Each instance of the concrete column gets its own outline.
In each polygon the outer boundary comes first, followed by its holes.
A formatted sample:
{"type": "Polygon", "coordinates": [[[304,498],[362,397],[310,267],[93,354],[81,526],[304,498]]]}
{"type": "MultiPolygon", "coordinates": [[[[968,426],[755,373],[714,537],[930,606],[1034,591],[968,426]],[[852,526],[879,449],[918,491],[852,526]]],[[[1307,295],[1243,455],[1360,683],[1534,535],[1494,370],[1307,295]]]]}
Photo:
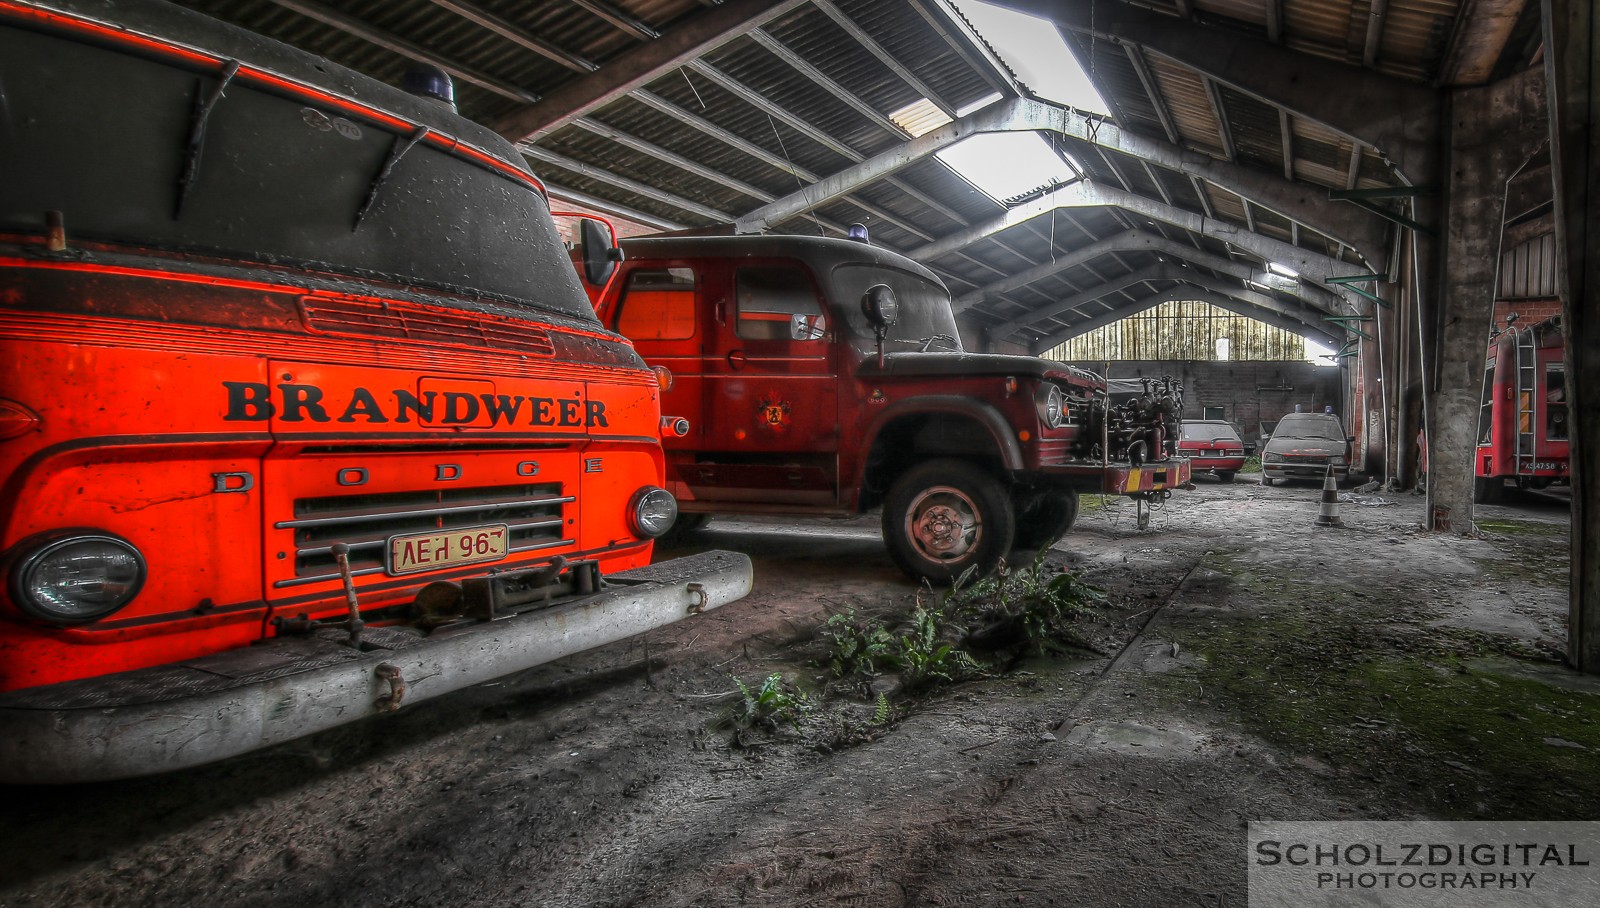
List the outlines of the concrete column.
{"type": "Polygon", "coordinates": [[[1450,93],[1447,111],[1446,181],[1437,294],[1424,293],[1423,299],[1438,302],[1424,310],[1422,347],[1429,392],[1426,399],[1429,448],[1428,504],[1434,529],[1473,533],[1473,459],[1489,328],[1494,304],[1507,181],[1547,139],[1543,72],[1535,68],[1490,86],[1459,89],[1450,93]]]}
{"type": "Polygon", "coordinates": [[[1570,603],[1568,659],[1580,671],[1600,675],[1600,522],[1600,314],[1595,311],[1600,299],[1600,157],[1600,43],[1600,16],[1591,0],[1543,0],[1545,59],[1550,99],[1549,129],[1554,167],[1557,245],[1563,262],[1559,280],[1566,345],[1568,404],[1572,417],[1571,448],[1572,489],[1570,603]]]}
{"type": "Polygon", "coordinates": [[[1362,471],[1388,488],[1398,477],[1395,465],[1396,458],[1404,456],[1404,445],[1394,437],[1396,429],[1392,417],[1397,370],[1394,365],[1394,351],[1398,343],[1395,325],[1395,301],[1398,295],[1396,286],[1385,280],[1361,285],[1390,303],[1387,307],[1365,300],[1363,312],[1374,320],[1357,324],[1373,339],[1359,341],[1360,355],[1353,362],[1360,401],[1349,429],[1358,436],[1358,457],[1362,471]]]}

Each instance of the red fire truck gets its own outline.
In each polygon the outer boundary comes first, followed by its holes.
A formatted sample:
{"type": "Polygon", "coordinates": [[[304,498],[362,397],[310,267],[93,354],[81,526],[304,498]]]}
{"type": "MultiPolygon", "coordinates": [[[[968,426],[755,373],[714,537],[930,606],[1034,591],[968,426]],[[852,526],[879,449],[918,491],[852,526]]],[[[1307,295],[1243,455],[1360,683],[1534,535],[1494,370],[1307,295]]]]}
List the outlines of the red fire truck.
{"type": "MultiPolygon", "coordinates": [[[[409,75],[410,94],[166,3],[0,0],[5,137],[0,142],[0,756],[0,782],[62,782],[135,776],[208,762],[407,705],[660,626],[742,597],[750,587],[749,559],[721,551],[651,565],[652,540],[670,527],[677,505],[664,485],[659,379],[624,338],[600,326],[556,235],[542,187],[510,144],[455,114],[443,73],[409,75]]],[[[615,265],[597,249],[592,276],[615,265]]]]}
{"type": "Polygon", "coordinates": [[[1486,504],[1500,500],[1506,488],[1538,489],[1569,482],[1569,417],[1566,393],[1563,337],[1559,316],[1525,327],[1516,327],[1514,318],[1490,343],[1485,373],[1475,471],[1475,499],[1486,504]]]}
{"type": "Polygon", "coordinates": [[[855,515],[881,505],[884,537],[897,564],[913,577],[948,583],[970,568],[989,570],[1014,547],[1034,547],[1067,531],[1076,518],[1081,491],[1128,495],[1137,501],[1140,527],[1175,488],[1190,484],[1189,462],[1174,455],[1182,390],[1170,379],[1146,383],[1140,396],[1112,407],[1101,378],[1063,363],[1025,356],[976,354],[963,351],[947,289],[931,271],[903,256],[859,241],[798,236],[682,237],[626,239],[626,260],[599,296],[601,321],[633,340],[646,361],[674,376],[664,398],[668,412],[688,418],[666,441],[669,484],[689,520],[708,514],[855,515]]]}

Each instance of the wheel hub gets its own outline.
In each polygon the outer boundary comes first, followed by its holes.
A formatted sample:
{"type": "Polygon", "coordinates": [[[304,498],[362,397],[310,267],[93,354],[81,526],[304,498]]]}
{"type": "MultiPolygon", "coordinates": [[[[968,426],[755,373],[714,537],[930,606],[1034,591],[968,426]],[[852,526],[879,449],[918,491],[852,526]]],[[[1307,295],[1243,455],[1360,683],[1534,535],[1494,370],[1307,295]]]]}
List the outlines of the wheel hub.
{"type": "Polygon", "coordinates": [[[930,490],[913,508],[909,535],[928,557],[938,560],[950,560],[962,558],[971,551],[977,543],[979,527],[974,506],[952,490],[930,490]]]}

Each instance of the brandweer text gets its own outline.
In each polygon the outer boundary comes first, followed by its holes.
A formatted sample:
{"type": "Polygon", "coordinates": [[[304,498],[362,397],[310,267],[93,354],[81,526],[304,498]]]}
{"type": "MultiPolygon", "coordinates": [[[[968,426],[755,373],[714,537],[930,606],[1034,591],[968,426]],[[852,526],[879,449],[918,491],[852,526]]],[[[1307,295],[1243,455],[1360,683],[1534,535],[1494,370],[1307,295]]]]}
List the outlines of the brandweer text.
{"type": "Polygon", "coordinates": [[[356,386],[343,406],[327,399],[323,389],[314,385],[283,383],[274,388],[264,383],[223,381],[227,394],[226,421],[265,421],[277,416],[282,422],[403,423],[417,422],[438,425],[469,425],[487,417],[489,426],[508,425],[601,428],[608,427],[603,401],[585,401],[580,398],[533,397],[500,394],[426,391],[419,395],[403,389],[389,390],[390,403],[384,404],[371,390],[356,386]]]}

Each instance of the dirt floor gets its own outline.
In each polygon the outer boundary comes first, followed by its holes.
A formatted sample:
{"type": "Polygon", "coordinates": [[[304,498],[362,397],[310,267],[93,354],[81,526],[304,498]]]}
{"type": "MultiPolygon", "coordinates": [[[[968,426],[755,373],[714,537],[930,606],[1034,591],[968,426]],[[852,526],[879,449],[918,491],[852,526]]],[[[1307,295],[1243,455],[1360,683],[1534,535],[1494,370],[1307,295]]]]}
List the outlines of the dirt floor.
{"type": "Polygon", "coordinates": [[[1246,823],[1263,819],[1600,819],[1600,686],[1560,667],[1566,608],[1566,507],[1540,499],[1480,510],[1480,538],[1421,534],[1422,499],[1408,494],[1344,494],[1341,529],[1316,527],[1320,486],[1260,486],[1247,475],[1230,485],[1201,479],[1138,532],[1129,503],[1092,508],[1036,569],[1012,567],[1013,599],[919,591],[889,563],[873,522],[716,521],[675,549],[741,549],[755,557],[757,590],[748,599],[651,635],[349,728],[181,775],[93,786],[0,789],[0,906],[651,906],[1244,905],[1246,823]],[[1064,569],[1106,593],[1104,602],[1075,585],[1040,639],[995,604],[1039,599],[1064,569]],[[835,678],[842,642],[869,641],[919,654],[835,678]],[[970,667],[942,645],[959,634],[977,658],[970,667]]]}

